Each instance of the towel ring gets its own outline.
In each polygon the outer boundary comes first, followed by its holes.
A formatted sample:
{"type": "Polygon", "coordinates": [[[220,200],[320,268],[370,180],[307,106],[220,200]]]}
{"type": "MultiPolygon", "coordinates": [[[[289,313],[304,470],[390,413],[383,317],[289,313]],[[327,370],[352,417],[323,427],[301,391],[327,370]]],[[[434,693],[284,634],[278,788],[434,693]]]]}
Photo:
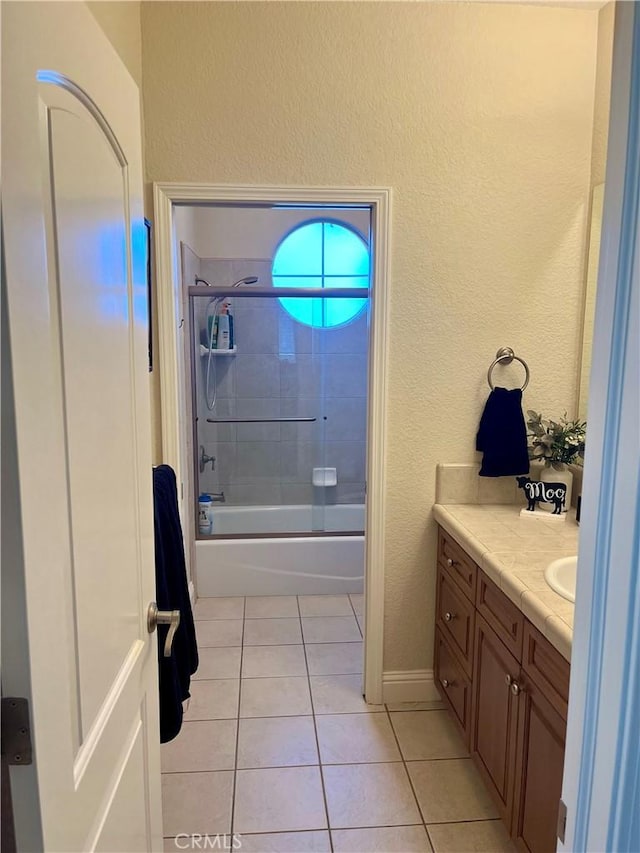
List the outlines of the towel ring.
{"type": "Polygon", "coordinates": [[[496,353],[496,357],[488,369],[487,378],[489,386],[494,391],[494,386],[492,380],[492,373],[495,367],[499,364],[510,364],[514,359],[523,365],[525,372],[525,380],[521,388],[523,392],[529,384],[530,376],[530,371],[526,362],[521,358],[516,356],[512,348],[508,347],[503,347],[496,353]]]}

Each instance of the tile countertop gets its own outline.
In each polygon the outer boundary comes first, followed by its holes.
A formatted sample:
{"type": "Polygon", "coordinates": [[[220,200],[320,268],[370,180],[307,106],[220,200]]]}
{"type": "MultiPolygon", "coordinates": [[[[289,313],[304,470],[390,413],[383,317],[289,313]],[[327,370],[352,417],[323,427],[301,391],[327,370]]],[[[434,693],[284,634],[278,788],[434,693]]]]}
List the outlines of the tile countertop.
{"type": "Polygon", "coordinates": [[[520,517],[521,505],[472,505],[434,504],[434,515],[436,520],[519,608],[529,620],[568,661],[571,657],[574,605],[553,591],[544,580],[544,570],[552,560],[577,554],[579,528],[575,521],[575,511],[569,511],[566,521],[552,522],[541,519],[520,517]]]}

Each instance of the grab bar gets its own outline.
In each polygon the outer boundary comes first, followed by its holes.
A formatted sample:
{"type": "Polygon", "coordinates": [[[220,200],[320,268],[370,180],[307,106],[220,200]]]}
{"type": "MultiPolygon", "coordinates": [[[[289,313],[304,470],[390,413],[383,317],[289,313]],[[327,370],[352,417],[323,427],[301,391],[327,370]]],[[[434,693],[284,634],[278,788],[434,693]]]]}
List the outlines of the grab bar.
{"type": "Polygon", "coordinates": [[[315,417],[285,417],[281,418],[216,418],[218,419],[207,418],[207,423],[286,423],[309,422],[314,422],[318,419],[315,417]]]}

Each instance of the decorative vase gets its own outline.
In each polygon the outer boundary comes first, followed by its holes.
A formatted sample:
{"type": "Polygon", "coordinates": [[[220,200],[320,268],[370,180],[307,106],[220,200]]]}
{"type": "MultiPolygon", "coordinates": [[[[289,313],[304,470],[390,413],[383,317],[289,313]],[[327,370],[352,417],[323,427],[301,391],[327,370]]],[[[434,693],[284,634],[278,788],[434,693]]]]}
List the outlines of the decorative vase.
{"type": "MultiPolygon", "coordinates": [[[[548,483],[552,482],[565,484],[566,488],[566,500],[563,508],[563,512],[567,512],[571,506],[573,474],[564,463],[560,471],[551,466],[543,466],[539,475],[539,480],[548,483]]],[[[552,512],[554,508],[552,503],[541,503],[537,506],[542,510],[552,512]]]]}

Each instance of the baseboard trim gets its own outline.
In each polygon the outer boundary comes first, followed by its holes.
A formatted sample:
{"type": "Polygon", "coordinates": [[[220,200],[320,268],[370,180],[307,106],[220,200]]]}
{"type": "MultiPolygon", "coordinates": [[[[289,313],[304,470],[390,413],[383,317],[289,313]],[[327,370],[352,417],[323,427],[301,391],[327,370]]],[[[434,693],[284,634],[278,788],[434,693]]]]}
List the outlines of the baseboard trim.
{"type": "Polygon", "coordinates": [[[394,671],[384,671],[383,676],[383,702],[416,702],[439,701],[440,697],[434,682],[433,670],[428,669],[420,670],[394,671]]]}

